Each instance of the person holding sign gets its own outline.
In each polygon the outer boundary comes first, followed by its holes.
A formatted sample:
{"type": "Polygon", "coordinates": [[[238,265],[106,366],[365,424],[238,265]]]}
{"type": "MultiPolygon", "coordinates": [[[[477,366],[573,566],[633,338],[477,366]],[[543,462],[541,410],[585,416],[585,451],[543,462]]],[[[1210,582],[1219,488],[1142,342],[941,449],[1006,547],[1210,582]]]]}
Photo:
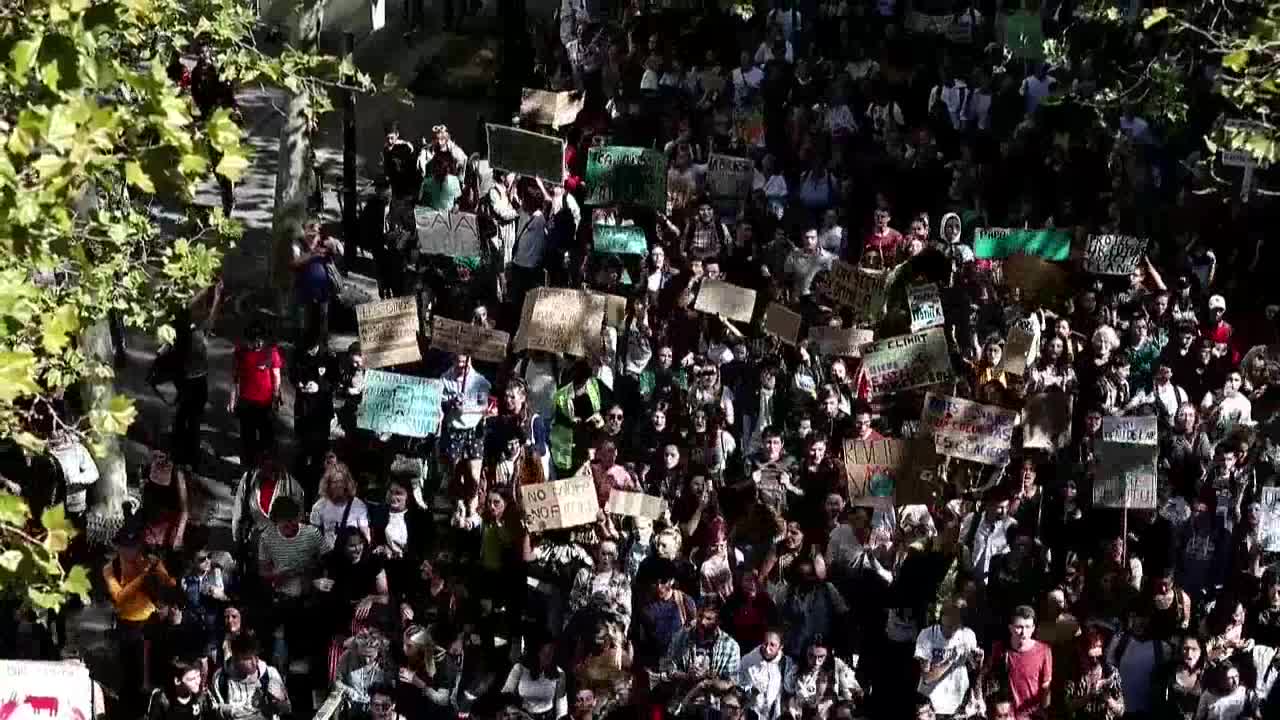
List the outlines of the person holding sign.
{"type": "Polygon", "coordinates": [[[454,357],[454,365],[440,378],[442,385],[441,408],[444,414],[442,445],[442,455],[452,464],[480,459],[483,455],[483,421],[487,414],[491,386],[489,380],[472,367],[470,355],[459,354],[454,357]]]}

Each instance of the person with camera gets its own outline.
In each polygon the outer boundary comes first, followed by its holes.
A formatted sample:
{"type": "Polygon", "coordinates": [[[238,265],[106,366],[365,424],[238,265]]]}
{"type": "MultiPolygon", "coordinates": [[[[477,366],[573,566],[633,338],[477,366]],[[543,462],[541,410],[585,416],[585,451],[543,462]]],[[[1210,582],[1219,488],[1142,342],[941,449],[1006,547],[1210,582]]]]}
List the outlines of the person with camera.
{"type": "Polygon", "coordinates": [[[153,643],[157,635],[156,628],[167,622],[175,625],[181,622],[181,610],[164,602],[166,592],[175,588],[176,584],[159,557],[146,552],[141,531],[133,527],[125,527],[114,538],[117,554],[101,571],[114,609],[115,620],[113,645],[121,662],[120,704],[123,708],[122,716],[137,717],[143,711],[144,689],[151,686],[150,675],[153,643]]]}
{"type": "Polygon", "coordinates": [[[226,664],[214,674],[211,688],[214,702],[214,708],[219,716],[227,720],[275,720],[291,713],[292,707],[283,678],[279,671],[261,659],[259,643],[254,635],[243,632],[231,641],[231,655],[226,664]]]}

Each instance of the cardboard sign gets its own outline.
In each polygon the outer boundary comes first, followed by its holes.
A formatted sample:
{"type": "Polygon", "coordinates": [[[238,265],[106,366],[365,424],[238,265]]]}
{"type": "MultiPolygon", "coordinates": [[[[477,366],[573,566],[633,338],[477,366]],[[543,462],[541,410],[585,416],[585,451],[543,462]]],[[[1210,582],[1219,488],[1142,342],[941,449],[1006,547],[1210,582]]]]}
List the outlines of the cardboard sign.
{"type": "Polygon", "coordinates": [[[605,511],[614,514],[633,517],[642,517],[657,520],[662,516],[666,506],[666,502],[663,498],[641,493],[621,491],[615,489],[610,492],[605,511]]]}
{"type": "Polygon", "coordinates": [[[767,333],[790,345],[795,345],[798,339],[802,321],[801,315],[776,302],[771,302],[767,308],[764,319],[764,328],[767,333]]]}
{"type": "Polygon", "coordinates": [[[911,332],[918,332],[928,328],[942,326],[944,322],[942,301],[937,285],[932,283],[923,285],[910,287],[908,291],[908,304],[911,316],[911,332]]]}
{"type": "Polygon", "coordinates": [[[94,685],[87,667],[79,663],[0,660],[0,698],[4,701],[5,717],[15,720],[91,720],[95,717],[94,706],[94,685]]]}
{"type": "Polygon", "coordinates": [[[390,434],[408,437],[426,437],[438,434],[443,416],[441,405],[443,386],[439,379],[418,377],[370,369],[365,375],[365,385],[357,415],[357,426],[380,434],[390,434]]]}
{"type": "Polygon", "coordinates": [[[942,328],[933,328],[923,332],[889,338],[871,343],[862,348],[863,365],[867,372],[872,394],[881,395],[937,383],[948,382],[954,378],[945,334],[942,328]]]}
{"type": "Polygon", "coordinates": [[[584,357],[588,357],[600,351],[600,332],[603,327],[606,304],[602,296],[594,296],[584,291],[560,288],[537,288],[526,295],[515,343],[515,350],[538,350],[584,357]]]}
{"type": "Polygon", "coordinates": [[[1102,418],[1101,439],[1107,442],[1147,446],[1156,446],[1158,442],[1158,424],[1156,416],[1106,416],[1102,418]]]}
{"type": "Polygon", "coordinates": [[[627,299],[621,296],[591,291],[587,291],[589,295],[604,303],[604,324],[609,327],[621,329],[625,321],[627,309],[627,299]]]}
{"type": "Polygon", "coordinates": [[[1093,504],[1097,507],[1156,509],[1158,501],[1156,486],[1156,457],[1159,450],[1152,446],[1131,445],[1101,441],[1096,446],[1094,477],[1093,504]]]}
{"type": "Polygon", "coordinates": [[[1009,461],[1013,431],[1018,421],[1018,412],[991,405],[986,405],[955,397],[927,393],[920,422],[933,434],[936,452],[941,455],[960,458],[988,465],[1003,465],[1009,461]]]}
{"type": "Polygon", "coordinates": [[[595,522],[600,508],[593,480],[589,474],[546,483],[520,486],[522,504],[529,529],[534,532],[579,526],[595,522]]]}
{"type": "Polygon", "coordinates": [[[1260,532],[1263,549],[1268,552],[1280,552],[1280,487],[1270,486],[1261,488],[1262,519],[1260,532]]]}
{"type": "Polygon", "coordinates": [[[904,469],[906,461],[905,444],[898,439],[887,438],[873,441],[846,440],[843,449],[850,501],[856,505],[876,507],[892,507],[898,478],[904,469]]]}
{"type": "Polygon", "coordinates": [[[756,298],[755,291],[744,288],[719,280],[703,279],[700,284],[697,298],[694,305],[694,310],[711,314],[719,314],[730,320],[746,323],[750,323],[753,317],[756,298]]]}
{"type": "Polygon", "coordinates": [[[856,318],[869,323],[877,322],[882,314],[885,302],[886,274],[882,271],[876,271],[858,267],[840,260],[835,260],[818,290],[832,299],[836,304],[851,308],[856,318]]]}
{"type": "Polygon", "coordinates": [[[1025,318],[1013,325],[1009,330],[1000,363],[996,368],[1001,372],[1021,376],[1025,374],[1027,366],[1039,356],[1039,326],[1037,322],[1029,318],[1025,318]]]}
{"type": "Polygon", "coordinates": [[[566,143],[563,139],[499,125],[485,124],[490,163],[493,168],[535,177],[558,184],[563,183],[566,175],[564,156],[566,143]]]}
{"type": "Polygon", "coordinates": [[[976,257],[983,259],[1001,259],[1020,254],[1033,256],[1052,261],[1064,261],[1069,258],[1072,235],[1068,230],[1034,230],[990,228],[980,228],[975,231],[974,248],[976,257]]]}
{"type": "Polygon", "coordinates": [[[420,251],[425,254],[433,254],[454,257],[479,257],[481,253],[481,245],[477,232],[476,217],[474,213],[433,211],[425,208],[415,208],[414,212],[420,251]]]}
{"type": "Polygon", "coordinates": [[[469,355],[477,360],[500,363],[506,359],[510,337],[508,333],[435,315],[432,319],[430,343],[433,348],[452,353],[469,355]]]}
{"type": "Polygon", "coordinates": [[[421,361],[421,353],[417,339],[419,326],[417,300],[412,297],[401,297],[367,303],[356,306],[359,341],[367,368],[377,368],[421,361]]]}
{"type": "Polygon", "coordinates": [[[1096,274],[1117,275],[1127,275],[1133,272],[1147,252],[1148,239],[1125,235],[1107,234],[1091,234],[1088,238],[1085,263],[1085,271],[1096,274]]]}
{"type": "Polygon", "coordinates": [[[593,252],[645,256],[648,252],[648,244],[643,228],[633,225],[618,225],[597,224],[593,226],[593,252]]]}
{"type": "Polygon", "coordinates": [[[667,157],[659,151],[640,147],[607,146],[589,148],[585,179],[589,193],[586,203],[594,205],[627,204],[645,206],[664,213],[667,206],[667,157]]]}
{"type": "Polygon", "coordinates": [[[556,129],[573,123],[584,106],[586,96],[568,91],[556,92],[523,88],[519,115],[523,122],[529,122],[533,124],[549,126],[556,129]]]}
{"type": "Polygon", "coordinates": [[[809,328],[808,338],[816,350],[823,355],[831,357],[844,356],[861,356],[861,347],[874,341],[874,332],[870,330],[854,328],[849,329],[826,326],[818,326],[809,328]]]}
{"type": "Polygon", "coordinates": [[[1023,447],[1029,449],[1057,450],[1066,447],[1070,442],[1072,409],[1074,396],[1063,392],[1046,392],[1028,396],[1025,405],[1025,416],[1023,428],[1023,447]]]}
{"type": "Polygon", "coordinates": [[[750,194],[754,176],[754,163],[749,159],[717,154],[709,155],[707,170],[707,186],[712,197],[738,201],[750,194]]]}

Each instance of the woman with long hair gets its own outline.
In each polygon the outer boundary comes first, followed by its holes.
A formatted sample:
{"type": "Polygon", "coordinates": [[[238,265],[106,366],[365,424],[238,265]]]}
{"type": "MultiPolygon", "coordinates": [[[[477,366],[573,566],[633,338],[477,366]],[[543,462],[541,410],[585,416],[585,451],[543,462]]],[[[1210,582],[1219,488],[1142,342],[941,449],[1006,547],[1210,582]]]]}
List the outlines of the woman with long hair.
{"type": "Polygon", "coordinates": [[[534,720],[557,720],[568,713],[567,675],[555,662],[556,644],[552,638],[539,638],[527,643],[527,650],[519,662],[512,667],[502,688],[502,692],[520,696],[522,709],[534,720]]]}
{"type": "Polygon", "coordinates": [[[799,661],[791,665],[783,681],[784,701],[793,717],[801,717],[806,708],[820,708],[820,712],[835,701],[850,700],[862,697],[862,690],[852,669],[832,652],[830,646],[822,636],[815,636],[810,639],[799,661]]]}
{"type": "Polygon", "coordinates": [[[1176,646],[1178,654],[1167,669],[1163,685],[1163,695],[1156,696],[1163,701],[1162,717],[1180,720],[1191,720],[1195,717],[1202,693],[1206,664],[1202,641],[1193,633],[1189,633],[1180,638],[1176,646]]]}
{"type": "Polygon", "coordinates": [[[146,544],[154,549],[175,550],[182,547],[189,515],[186,472],[174,464],[168,452],[162,449],[155,449],[152,454],[151,461],[146,471],[142,489],[141,511],[144,524],[143,534],[146,544]]]}
{"type": "Polygon", "coordinates": [[[1065,688],[1066,706],[1066,717],[1076,720],[1116,720],[1124,715],[1124,700],[1119,670],[1104,659],[1105,638],[1098,629],[1090,629],[1081,639],[1078,675],[1067,683],[1065,688]]]}
{"type": "Polygon", "coordinates": [[[331,452],[325,456],[323,473],[319,486],[319,496],[310,512],[309,523],[323,531],[325,551],[332,550],[340,532],[348,528],[353,528],[361,534],[368,543],[371,539],[369,520],[369,509],[366,503],[357,496],[357,485],[348,466],[338,459],[335,453],[331,452]]]}
{"type": "Polygon", "coordinates": [[[785,596],[790,567],[795,561],[803,558],[812,561],[819,577],[826,578],[826,565],[824,556],[813,543],[807,543],[802,524],[797,520],[790,518],[782,518],[783,531],[780,538],[771,545],[760,564],[759,573],[768,593],[775,602],[785,596]]]}
{"type": "Polygon", "coordinates": [[[569,597],[568,609],[570,616],[590,607],[610,619],[620,622],[624,629],[630,624],[632,592],[630,578],[621,566],[617,542],[606,540],[597,546],[594,566],[580,568],[575,576],[569,597]]]}
{"type": "Polygon", "coordinates": [[[1033,394],[1053,389],[1073,394],[1077,386],[1075,370],[1072,366],[1072,358],[1068,350],[1067,341],[1056,334],[1045,339],[1042,343],[1042,351],[1040,356],[1035,362],[1028,375],[1027,394],[1033,394]]]}

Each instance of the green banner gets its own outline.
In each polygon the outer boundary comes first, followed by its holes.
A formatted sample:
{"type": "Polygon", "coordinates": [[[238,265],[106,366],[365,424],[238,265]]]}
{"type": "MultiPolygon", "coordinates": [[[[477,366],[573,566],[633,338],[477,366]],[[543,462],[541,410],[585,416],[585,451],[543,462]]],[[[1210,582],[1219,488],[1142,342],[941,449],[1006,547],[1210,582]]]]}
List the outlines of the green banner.
{"type": "Polygon", "coordinates": [[[633,225],[625,226],[597,224],[593,226],[594,251],[598,253],[605,253],[629,255],[646,255],[648,251],[646,236],[642,228],[633,225]]]}
{"type": "Polygon", "coordinates": [[[1020,254],[1033,256],[1052,261],[1065,261],[1070,257],[1071,232],[1063,230],[1034,230],[987,228],[980,228],[975,233],[974,246],[975,254],[978,258],[989,259],[998,259],[1020,254]]]}
{"type": "Polygon", "coordinates": [[[608,146],[590,148],[585,178],[589,191],[587,203],[596,206],[622,204],[648,206],[662,213],[667,207],[666,184],[666,157],[660,151],[636,147],[608,146]]]}

